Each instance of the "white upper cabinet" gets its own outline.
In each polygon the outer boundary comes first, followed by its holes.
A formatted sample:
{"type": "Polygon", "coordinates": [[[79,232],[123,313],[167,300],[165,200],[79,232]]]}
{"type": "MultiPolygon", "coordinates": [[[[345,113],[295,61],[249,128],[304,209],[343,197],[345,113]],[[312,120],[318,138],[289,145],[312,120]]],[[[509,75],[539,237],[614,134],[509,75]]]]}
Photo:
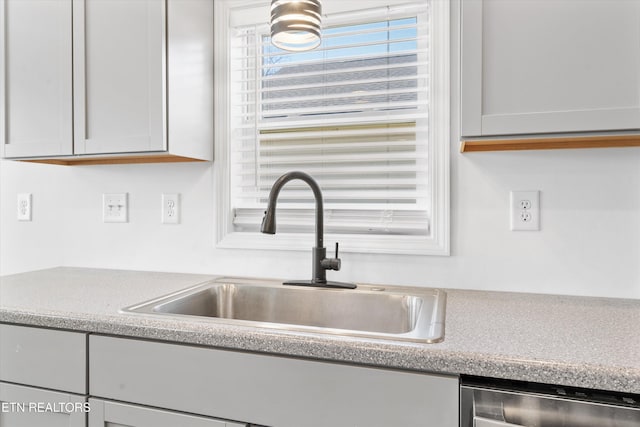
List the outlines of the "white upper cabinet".
{"type": "Polygon", "coordinates": [[[213,0],[0,0],[1,9],[0,24],[5,36],[2,41],[3,81],[2,137],[3,157],[72,164],[127,162],[213,160],[213,0]]]}
{"type": "Polygon", "coordinates": [[[640,130],[640,0],[462,0],[461,136],[517,135],[551,133],[629,130],[640,130]]]}
{"type": "Polygon", "coordinates": [[[165,64],[164,45],[166,38],[164,20],[166,3],[156,0],[74,0],[74,37],[73,41],[74,63],[75,154],[82,154],[157,151],[165,150],[167,146],[164,131],[164,68],[165,64]]]}
{"type": "Polygon", "coordinates": [[[72,120],[72,7],[71,0],[0,0],[0,132],[2,157],[52,156],[72,154],[73,137],[72,120]]]}

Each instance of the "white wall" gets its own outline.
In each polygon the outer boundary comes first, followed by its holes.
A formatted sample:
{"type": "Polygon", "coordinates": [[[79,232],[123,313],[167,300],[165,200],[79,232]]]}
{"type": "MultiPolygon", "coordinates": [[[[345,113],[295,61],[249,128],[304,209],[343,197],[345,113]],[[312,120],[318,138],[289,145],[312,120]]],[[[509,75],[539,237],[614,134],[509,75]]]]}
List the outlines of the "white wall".
{"type": "MultiPolygon", "coordinates": [[[[342,254],[343,271],[327,273],[335,280],[461,288],[640,298],[640,148],[506,152],[459,154],[457,105],[453,101],[452,124],[451,171],[451,257],[443,257],[342,254]],[[538,232],[509,232],[509,190],[541,189],[542,230],[538,232]]],[[[213,164],[156,164],[65,167],[0,161],[0,275],[60,265],[290,278],[310,277],[310,252],[219,250],[214,248],[213,164]],[[126,224],[105,224],[101,222],[101,194],[107,192],[129,192],[130,222],[126,224]],[[178,225],[160,225],[160,195],[164,192],[182,193],[182,223],[178,225]],[[17,192],[33,192],[33,222],[21,224],[15,220],[17,192]]],[[[458,99],[455,74],[452,100],[458,99]]],[[[457,54],[453,53],[455,71],[457,54]]]]}
{"type": "MultiPolygon", "coordinates": [[[[455,145],[452,149],[452,257],[366,255],[343,253],[343,271],[328,273],[330,277],[341,280],[432,286],[640,298],[640,148],[601,149],[459,154],[455,145]],[[510,232],[508,211],[509,192],[513,189],[541,189],[542,227],[541,232],[510,232]]],[[[292,278],[310,276],[310,252],[220,250],[214,249],[213,166],[209,164],[156,164],[63,167],[2,161],[0,165],[0,275],[60,265],[292,278]],[[129,192],[130,222],[126,224],[105,224],[101,222],[101,196],[102,192],[129,192]],[[163,191],[182,193],[182,223],[178,225],[160,225],[160,195],[163,191]],[[33,192],[33,221],[25,224],[15,220],[17,192],[33,192]]]]}

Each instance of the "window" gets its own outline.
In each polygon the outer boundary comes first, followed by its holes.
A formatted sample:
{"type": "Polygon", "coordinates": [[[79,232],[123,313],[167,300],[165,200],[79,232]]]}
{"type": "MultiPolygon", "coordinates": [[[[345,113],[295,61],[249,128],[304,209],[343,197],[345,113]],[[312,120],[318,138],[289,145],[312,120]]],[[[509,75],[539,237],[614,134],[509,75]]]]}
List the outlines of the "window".
{"type": "Polygon", "coordinates": [[[392,0],[374,1],[323,0],[323,40],[320,47],[310,52],[291,53],[274,48],[269,41],[266,3],[233,1],[216,2],[217,49],[216,74],[217,101],[226,100],[227,108],[218,108],[216,119],[218,242],[223,247],[261,247],[307,249],[313,241],[315,206],[312,191],[302,181],[292,181],[284,187],[278,200],[278,237],[260,236],[259,228],[271,186],[286,171],[299,170],[312,174],[324,191],[326,241],[339,240],[343,250],[363,252],[448,254],[448,140],[449,136],[448,71],[448,2],[437,0],[403,3],[392,0]]]}

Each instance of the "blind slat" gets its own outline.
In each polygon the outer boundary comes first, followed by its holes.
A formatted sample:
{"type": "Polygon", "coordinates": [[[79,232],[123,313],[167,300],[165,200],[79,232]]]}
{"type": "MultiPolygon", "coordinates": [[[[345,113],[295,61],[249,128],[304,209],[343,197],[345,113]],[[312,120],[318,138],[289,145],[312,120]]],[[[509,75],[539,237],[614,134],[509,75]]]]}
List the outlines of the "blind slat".
{"type": "MultiPolygon", "coordinates": [[[[360,99],[365,100],[372,97],[391,97],[395,95],[411,94],[415,94],[416,90],[415,88],[406,88],[404,89],[390,89],[371,90],[367,92],[363,91],[358,91],[354,93],[337,93],[331,94],[304,96],[295,96],[295,94],[291,94],[287,97],[275,97],[270,99],[265,97],[262,101],[263,110],[264,112],[264,107],[286,103],[296,103],[304,101],[332,101],[337,103],[338,100],[345,100],[360,99]]],[[[254,103],[245,102],[239,105],[253,105],[254,103]]],[[[341,105],[349,106],[353,104],[346,102],[341,105]]],[[[308,88],[309,91],[317,88],[308,88]]],[[[426,101],[422,104],[427,105],[426,101]]],[[[323,87],[317,87],[324,89],[323,87]]]]}
{"type": "MultiPolygon", "coordinates": [[[[416,199],[414,192],[412,191],[395,190],[384,193],[379,192],[373,195],[374,192],[358,191],[349,190],[349,194],[342,194],[336,193],[328,194],[324,194],[324,200],[352,200],[358,198],[381,201],[388,200],[412,200],[416,199]]],[[[304,200],[313,203],[315,200],[313,196],[306,192],[293,193],[283,192],[278,199],[278,203],[287,203],[287,201],[295,201],[304,200]]],[[[243,197],[250,199],[259,198],[265,200],[269,197],[269,192],[260,192],[248,193],[243,197]]],[[[425,196],[419,198],[427,198],[425,196]]]]}
{"type": "MultiPolygon", "coordinates": [[[[386,165],[371,165],[367,163],[351,165],[348,169],[340,166],[335,167],[329,166],[309,166],[305,167],[305,172],[318,176],[331,175],[347,175],[371,173],[401,173],[416,172],[416,165],[406,165],[401,163],[397,163],[386,165]]],[[[258,174],[261,176],[268,176],[276,178],[285,173],[294,170],[290,165],[275,165],[268,168],[262,168],[258,174]]],[[[244,169],[238,173],[238,176],[255,176],[258,172],[252,169],[244,169]]]]}
{"type": "MultiPolygon", "coordinates": [[[[413,37],[398,39],[394,39],[382,41],[376,41],[365,43],[355,43],[333,46],[328,45],[314,49],[313,54],[328,53],[341,49],[371,48],[384,45],[385,46],[410,42],[417,42],[419,43],[427,40],[427,36],[423,37],[413,37]]],[[[261,56],[266,59],[282,57],[283,56],[291,54],[283,51],[279,51],[274,53],[268,53],[261,56]]]]}
{"type": "MultiPolygon", "coordinates": [[[[269,129],[284,129],[289,130],[294,128],[317,127],[321,121],[324,126],[331,125],[356,125],[385,123],[389,124],[402,123],[412,120],[416,120],[416,122],[425,122],[428,118],[428,112],[421,111],[417,112],[405,112],[401,115],[386,111],[384,112],[375,112],[374,114],[360,115],[351,113],[338,117],[332,117],[330,122],[327,122],[327,118],[319,115],[315,117],[308,117],[302,118],[298,117],[279,123],[269,122],[269,129]]],[[[251,130],[257,129],[257,123],[244,123],[235,126],[236,131],[251,130]]],[[[256,117],[252,114],[247,114],[237,118],[249,121],[256,117]]]]}
{"type": "MultiPolygon", "coordinates": [[[[258,65],[264,70],[270,70],[274,69],[289,72],[287,69],[294,68],[300,69],[323,65],[330,69],[340,64],[346,64],[356,62],[371,62],[371,66],[375,64],[375,59],[398,58],[410,56],[414,56],[413,61],[423,60],[421,58],[427,58],[430,48],[428,44],[421,45],[420,50],[414,47],[408,48],[402,48],[398,47],[378,53],[372,52],[366,53],[357,53],[329,58],[318,59],[314,57],[310,59],[300,58],[286,62],[281,62],[275,57],[270,60],[272,62],[262,62],[258,65]]],[[[256,66],[255,61],[261,57],[255,52],[247,50],[243,47],[244,54],[241,56],[237,55],[231,58],[232,70],[245,70],[249,71],[255,69],[256,66]]],[[[274,74],[268,72],[262,76],[278,79],[274,74]]],[[[402,42],[406,45],[410,40],[402,42]]],[[[346,47],[340,47],[340,49],[346,49],[346,47]]],[[[412,40],[417,42],[420,40],[412,40]]]]}
{"type": "MultiPolygon", "coordinates": [[[[304,152],[312,152],[324,150],[331,150],[354,151],[359,153],[368,149],[376,149],[392,147],[398,148],[401,147],[415,147],[415,142],[411,141],[378,141],[354,143],[348,142],[327,143],[321,141],[310,141],[306,144],[284,145],[269,145],[265,144],[261,146],[260,151],[262,153],[293,152],[291,153],[304,152]]],[[[248,153],[255,152],[255,147],[250,148],[245,148],[235,149],[234,152],[243,153],[248,153]]]]}
{"type": "MultiPolygon", "coordinates": [[[[428,126],[416,126],[415,122],[400,123],[396,122],[392,123],[386,123],[382,122],[376,125],[369,125],[342,127],[338,127],[329,125],[320,127],[301,129],[299,128],[291,130],[285,129],[270,129],[261,131],[259,137],[260,140],[268,143],[272,140],[307,140],[317,138],[330,139],[364,137],[369,138],[377,136],[387,136],[394,137],[398,135],[413,134],[417,132],[424,132],[428,131],[428,126]]],[[[257,135],[253,134],[244,136],[240,134],[237,136],[238,140],[246,139],[255,141],[257,135]]]]}
{"type": "Polygon", "coordinates": [[[403,108],[411,108],[426,107],[427,102],[409,102],[400,101],[396,102],[353,104],[344,104],[332,106],[312,108],[307,107],[303,108],[296,108],[272,110],[263,112],[266,121],[269,117],[277,118],[283,115],[320,115],[321,113],[330,114],[384,110],[385,111],[392,110],[399,110],[403,108]]]}
{"type": "MultiPolygon", "coordinates": [[[[322,87],[323,88],[332,88],[344,86],[369,85],[372,86],[377,83],[398,83],[412,81],[422,80],[426,82],[428,78],[428,74],[423,73],[409,76],[393,77],[386,76],[375,78],[346,80],[333,82],[312,82],[305,84],[291,84],[287,86],[268,87],[262,88],[261,93],[263,94],[278,91],[301,89],[322,87]]],[[[255,83],[255,79],[247,79],[243,80],[239,80],[239,83],[250,84],[255,83]]],[[[285,81],[292,81],[293,76],[289,76],[285,81]]],[[[351,73],[344,73],[345,77],[351,73]]]]}
{"type": "MultiPolygon", "coordinates": [[[[338,70],[349,71],[350,68],[359,69],[365,71],[369,68],[374,70],[378,67],[374,64],[394,57],[397,62],[397,58],[413,56],[411,61],[395,63],[388,61],[388,65],[393,69],[408,66],[428,66],[428,47],[421,47],[420,51],[413,49],[392,52],[392,55],[388,52],[377,54],[370,53],[358,55],[354,55],[347,58],[336,58],[329,61],[325,59],[312,60],[272,64],[261,64],[263,70],[269,70],[273,68],[283,69],[285,71],[290,68],[310,67],[317,71],[317,66],[322,64],[328,71],[338,70]],[[368,60],[371,64],[367,66],[363,64],[364,60],[368,60]],[[359,65],[353,68],[354,63],[359,65]]],[[[252,63],[256,59],[250,56],[232,58],[237,65],[231,68],[232,72],[256,70],[256,65],[252,63]]],[[[262,73],[262,80],[276,80],[287,77],[276,74],[262,73]]],[[[319,75],[319,73],[315,73],[310,75],[319,75]]]]}
{"type": "MultiPolygon", "coordinates": [[[[269,162],[263,160],[262,168],[268,168],[268,165],[289,165],[289,170],[293,170],[313,165],[321,165],[327,163],[333,163],[335,167],[342,163],[348,168],[352,164],[388,161],[388,162],[415,161],[415,154],[402,152],[400,153],[376,153],[370,154],[363,158],[353,156],[337,155],[328,155],[313,157],[310,158],[305,156],[274,157],[267,160],[269,162]]],[[[239,165],[250,165],[252,162],[248,159],[241,159],[237,161],[239,165]]],[[[413,170],[417,169],[414,165],[413,170]]],[[[424,160],[418,160],[421,162],[424,160]]]]}
{"type": "MultiPolygon", "coordinates": [[[[426,211],[428,207],[427,203],[417,204],[412,203],[410,204],[390,201],[381,203],[368,203],[365,210],[362,204],[350,203],[347,201],[339,201],[335,203],[330,200],[324,200],[325,215],[330,211],[338,211],[346,209],[368,211],[377,210],[392,211],[394,214],[415,211],[426,211]]],[[[260,210],[264,213],[266,204],[266,200],[253,201],[239,200],[233,209],[256,209],[260,210]]],[[[278,212],[285,209],[300,210],[309,209],[309,207],[314,205],[314,201],[311,199],[302,203],[294,203],[278,204],[278,212]]]]}
{"type": "MultiPolygon", "coordinates": [[[[423,185],[421,181],[415,178],[395,177],[397,178],[390,178],[384,183],[380,183],[379,178],[361,179],[353,179],[349,181],[349,186],[360,188],[371,188],[375,189],[383,187],[386,188],[400,188],[413,187],[423,185]]],[[[322,187],[324,192],[333,189],[344,187],[343,181],[338,179],[324,179],[317,180],[322,187]]],[[[272,179],[261,179],[258,186],[263,190],[270,190],[274,180],[272,179]]],[[[308,189],[303,185],[295,185],[295,181],[287,184],[287,189],[308,189]]],[[[252,189],[256,188],[255,183],[246,183],[240,186],[247,189],[252,189]]]]}

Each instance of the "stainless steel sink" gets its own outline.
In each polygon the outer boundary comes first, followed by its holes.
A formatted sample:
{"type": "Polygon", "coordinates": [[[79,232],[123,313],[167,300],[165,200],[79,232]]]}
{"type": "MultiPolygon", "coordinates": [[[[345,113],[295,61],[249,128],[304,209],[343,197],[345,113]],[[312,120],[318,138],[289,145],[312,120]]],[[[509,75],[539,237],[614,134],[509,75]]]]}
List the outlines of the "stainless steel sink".
{"type": "Polygon", "coordinates": [[[252,279],[222,278],[139,304],[125,308],[123,312],[179,318],[188,317],[208,318],[212,321],[257,327],[395,340],[431,343],[440,342],[444,337],[445,304],[446,294],[440,289],[358,285],[358,289],[336,289],[284,286],[279,282],[252,279]]]}

